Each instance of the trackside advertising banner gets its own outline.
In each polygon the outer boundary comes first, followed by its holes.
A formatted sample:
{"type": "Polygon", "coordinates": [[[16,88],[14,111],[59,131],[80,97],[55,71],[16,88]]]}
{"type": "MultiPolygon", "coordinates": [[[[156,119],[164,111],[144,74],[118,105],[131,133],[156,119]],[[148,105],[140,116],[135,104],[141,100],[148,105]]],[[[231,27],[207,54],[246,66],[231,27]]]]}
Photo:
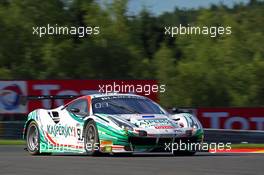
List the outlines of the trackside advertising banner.
{"type": "Polygon", "coordinates": [[[264,108],[257,108],[197,108],[196,110],[196,114],[200,121],[201,121],[204,128],[226,129],[231,129],[252,130],[264,130],[264,108]]]}
{"type": "MultiPolygon", "coordinates": [[[[159,85],[156,80],[29,80],[25,81],[0,81],[0,114],[26,114],[35,109],[40,108],[51,108],[51,100],[31,101],[25,105],[21,105],[19,102],[19,96],[24,95],[85,95],[92,91],[99,91],[103,93],[116,91],[123,92],[131,92],[148,97],[154,101],[158,101],[158,93],[165,93],[166,89],[165,85],[159,85]]],[[[204,128],[227,129],[259,130],[264,130],[264,108],[259,107],[257,108],[248,108],[199,108],[193,109],[193,113],[199,118],[204,128]]],[[[55,100],[55,103],[53,107],[59,106],[69,101],[70,100],[55,100]]]]}
{"type": "Polygon", "coordinates": [[[28,91],[27,82],[25,81],[0,81],[0,114],[7,113],[27,113],[28,111],[27,105],[20,105],[19,102],[19,96],[22,95],[27,95],[28,91]]]}
{"type": "MultiPolygon", "coordinates": [[[[115,92],[119,92],[134,93],[145,96],[155,101],[159,100],[157,96],[158,92],[165,91],[165,87],[161,85],[160,86],[156,80],[29,80],[25,81],[0,81],[0,114],[25,114],[37,108],[51,108],[51,100],[33,101],[29,101],[27,105],[21,105],[19,102],[19,97],[29,95],[84,95],[88,94],[92,91],[99,91],[103,93],[115,92]]],[[[55,107],[64,104],[70,100],[55,100],[55,107]]]]}

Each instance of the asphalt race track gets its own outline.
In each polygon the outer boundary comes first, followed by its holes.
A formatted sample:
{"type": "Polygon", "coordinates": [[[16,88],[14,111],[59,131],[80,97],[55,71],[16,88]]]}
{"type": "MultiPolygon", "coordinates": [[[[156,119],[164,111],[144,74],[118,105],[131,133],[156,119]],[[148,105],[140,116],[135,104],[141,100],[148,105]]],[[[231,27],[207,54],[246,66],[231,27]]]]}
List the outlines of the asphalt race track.
{"type": "Polygon", "coordinates": [[[75,175],[83,174],[98,175],[141,175],[154,175],[158,174],[167,175],[177,175],[175,174],[184,175],[190,174],[199,175],[213,175],[217,174],[226,175],[224,174],[233,175],[237,174],[246,175],[257,175],[255,174],[264,175],[264,154],[223,154],[199,153],[195,156],[189,157],[176,157],[164,154],[148,155],[135,155],[131,157],[117,156],[92,157],[81,155],[66,155],[38,156],[31,156],[20,146],[0,146],[0,175],[11,175],[15,174],[28,175],[68,174],[75,175]]]}

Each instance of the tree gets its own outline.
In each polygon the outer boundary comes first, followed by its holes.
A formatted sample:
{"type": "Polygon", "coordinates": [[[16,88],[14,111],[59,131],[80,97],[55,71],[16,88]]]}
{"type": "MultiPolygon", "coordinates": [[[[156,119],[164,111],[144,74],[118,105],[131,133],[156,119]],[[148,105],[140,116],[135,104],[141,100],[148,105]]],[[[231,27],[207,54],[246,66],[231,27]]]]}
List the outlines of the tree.
{"type": "Polygon", "coordinates": [[[164,93],[160,93],[160,97],[161,103],[165,106],[172,106],[174,101],[175,91],[174,93],[175,79],[175,72],[176,74],[174,60],[172,51],[164,44],[163,43],[161,47],[159,50],[155,55],[153,60],[153,64],[156,74],[156,79],[158,79],[160,84],[160,85],[164,85],[166,86],[166,90],[164,93]]]}

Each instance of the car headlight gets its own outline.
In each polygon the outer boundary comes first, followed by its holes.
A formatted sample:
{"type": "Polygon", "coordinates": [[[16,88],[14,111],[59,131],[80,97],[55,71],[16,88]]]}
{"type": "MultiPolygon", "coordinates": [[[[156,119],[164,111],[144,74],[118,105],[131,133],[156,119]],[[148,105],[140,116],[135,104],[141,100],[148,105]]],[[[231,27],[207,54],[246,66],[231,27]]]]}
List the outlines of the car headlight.
{"type": "Polygon", "coordinates": [[[196,129],[202,129],[202,126],[198,119],[194,116],[190,114],[186,113],[182,113],[180,114],[176,114],[171,117],[174,122],[179,124],[182,127],[188,127],[196,129]]]}
{"type": "Polygon", "coordinates": [[[193,116],[192,118],[193,122],[191,127],[192,127],[196,129],[202,129],[202,126],[200,122],[197,118],[193,116]]]}
{"type": "Polygon", "coordinates": [[[133,127],[126,123],[116,119],[113,117],[109,117],[116,125],[125,130],[128,130],[133,131],[133,127]]]}

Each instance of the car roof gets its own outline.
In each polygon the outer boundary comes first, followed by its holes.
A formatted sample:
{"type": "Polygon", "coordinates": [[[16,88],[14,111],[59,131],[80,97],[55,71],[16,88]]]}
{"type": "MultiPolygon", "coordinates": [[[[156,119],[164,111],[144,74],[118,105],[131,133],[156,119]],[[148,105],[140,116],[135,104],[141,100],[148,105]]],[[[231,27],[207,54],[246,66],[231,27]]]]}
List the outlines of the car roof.
{"type": "Polygon", "coordinates": [[[91,99],[96,98],[104,97],[117,96],[132,96],[137,97],[146,98],[146,97],[134,94],[128,93],[93,93],[95,94],[88,95],[84,95],[72,100],[63,106],[67,106],[77,100],[82,99],[87,99],[90,103],[91,101],[91,99]]]}
{"type": "Polygon", "coordinates": [[[111,96],[130,96],[139,97],[143,97],[145,96],[135,95],[137,94],[125,93],[103,93],[99,94],[101,93],[95,93],[97,94],[88,95],[86,96],[90,96],[92,98],[108,97],[111,96]]]}

